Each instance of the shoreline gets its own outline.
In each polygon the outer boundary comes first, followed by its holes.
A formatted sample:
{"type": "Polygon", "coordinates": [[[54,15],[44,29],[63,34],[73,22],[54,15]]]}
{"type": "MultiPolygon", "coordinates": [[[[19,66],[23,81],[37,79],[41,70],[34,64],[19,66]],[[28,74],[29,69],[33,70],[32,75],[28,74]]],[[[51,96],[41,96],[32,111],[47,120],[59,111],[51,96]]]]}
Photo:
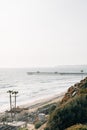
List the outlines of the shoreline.
{"type": "Polygon", "coordinates": [[[61,101],[65,93],[66,92],[63,93],[54,95],[54,96],[49,97],[45,99],[41,99],[40,101],[40,99],[36,101],[35,101],[32,103],[28,103],[18,106],[20,108],[28,108],[29,109],[29,113],[30,112],[37,110],[39,108],[48,104],[55,103],[61,101]]]}

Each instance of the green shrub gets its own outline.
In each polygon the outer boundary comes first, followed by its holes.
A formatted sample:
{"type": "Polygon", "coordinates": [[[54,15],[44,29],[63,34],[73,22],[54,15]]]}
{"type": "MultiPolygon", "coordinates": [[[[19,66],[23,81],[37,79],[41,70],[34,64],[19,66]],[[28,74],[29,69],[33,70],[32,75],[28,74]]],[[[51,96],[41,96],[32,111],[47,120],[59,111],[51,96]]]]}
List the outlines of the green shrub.
{"type": "Polygon", "coordinates": [[[17,130],[29,130],[26,128],[20,128],[17,130]]]}
{"type": "Polygon", "coordinates": [[[46,127],[45,129],[44,127],[44,130],[48,130],[50,129],[46,127]]]}
{"type": "Polygon", "coordinates": [[[56,105],[53,104],[49,109],[49,114],[50,114],[56,109],[56,105]]]}
{"type": "Polygon", "coordinates": [[[47,130],[63,130],[75,124],[80,123],[86,123],[87,119],[87,95],[84,94],[84,95],[77,96],[77,97],[70,100],[54,111],[50,116],[47,126],[47,130]]]}
{"type": "Polygon", "coordinates": [[[87,94],[87,88],[83,88],[81,89],[80,90],[80,94],[87,94]]]}
{"type": "Polygon", "coordinates": [[[38,129],[43,123],[39,121],[40,122],[35,123],[35,128],[38,129]]]}
{"type": "Polygon", "coordinates": [[[52,113],[55,109],[57,105],[56,103],[51,103],[53,104],[48,104],[44,106],[43,107],[38,109],[39,112],[42,113],[47,114],[45,115],[52,113]]]}
{"type": "Polygon", "coordinates": [[[87,125],[78,124],[79,125],[70,126],[72,127],[65,129],[68,130],[87,130],[87,125]]]}

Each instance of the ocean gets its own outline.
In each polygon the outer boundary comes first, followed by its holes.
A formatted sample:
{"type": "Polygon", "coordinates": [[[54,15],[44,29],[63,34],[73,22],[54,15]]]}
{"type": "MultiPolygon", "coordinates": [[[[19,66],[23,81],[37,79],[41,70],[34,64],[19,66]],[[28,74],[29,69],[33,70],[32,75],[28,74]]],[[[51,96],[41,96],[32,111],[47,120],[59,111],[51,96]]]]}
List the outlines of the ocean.
{"type": "MultiPolygon", "coordinates": [[[[62,95],[60,94],[66,92],[68,88],[87,76],[87,66],[57,66],[59,67],[47,68],[17,68],[11,69],[13,68],[5,69],[6,68],[0,69],[0,112],[4,111],[5,110],[9,109],[9,94],[6,92],[9,91],[7,90],[18,91],[17,98],[17,106],[26,104],[27,103],[31,103],[37,101],[41,99],[45,99],[49,97],[51,97],[55,95],[62,95]],[[32,74],[28,74],[29,72],[33,72],[32,74]],[[82,69],[83,71],[83,72],[81,71],[82,69]],[[81,74],[84,73],[86,74],[81,74]],[[42,73],[43,72],[45,73],[42,73]]],[[[12,97],[12,100],[14,106],[14,97],[12,97]]]]}

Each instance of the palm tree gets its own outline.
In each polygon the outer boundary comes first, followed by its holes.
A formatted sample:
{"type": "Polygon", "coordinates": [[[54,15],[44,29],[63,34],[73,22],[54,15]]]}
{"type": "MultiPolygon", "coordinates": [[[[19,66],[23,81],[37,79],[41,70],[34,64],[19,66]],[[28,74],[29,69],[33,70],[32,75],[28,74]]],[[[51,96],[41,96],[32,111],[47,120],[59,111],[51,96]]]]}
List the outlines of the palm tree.
{"type": "Polygon", "coordinates": [[[16,95],[14,96],[15,98],[15,104],[14,111],[15,121],[16,119],[16,96],[17,98],[18,91],[13,91],[12,94],[16,95]]]}
{"type": "Polygon", "coordinates": [[[10,107],[11,117],[12,119],[12,100],[11,95],[13,91],[10,90],[6,92],[9,93],[10,101],[10,107]]]}
{"type": "Polygon", "coordinates": [[[10,101],[10,110],[12,110],[12,100],[11,95],[13,91],[10,90],[6,92],[9,93],[10,101]]]}
{"type": "Polygon", "coordinates": [[[18,92],[19,91],[14,91],[11,93],[15,95],[15,110],[16,108],[16,99],[18,92]]]}

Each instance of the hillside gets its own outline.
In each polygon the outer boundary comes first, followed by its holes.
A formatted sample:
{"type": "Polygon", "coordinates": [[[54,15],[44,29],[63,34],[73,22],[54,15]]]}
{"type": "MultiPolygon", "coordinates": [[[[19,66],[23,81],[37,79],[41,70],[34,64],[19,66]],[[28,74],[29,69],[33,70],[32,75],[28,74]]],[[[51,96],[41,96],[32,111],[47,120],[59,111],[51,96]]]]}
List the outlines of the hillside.
{"type": "Polygon", "coordinates": [[[83,129],[86,130],[86,126],[82,129],[82,126],[84,127],[83,125],[87,123],[87,76],[85,79],[80,81],[80,83],[76,83],[75,85],[70,87],[62,100],[60,104],[61,105],[57,107],[50,116],[49,119],[49,120],[45,129],[46,130],[66,130],[64,129],[70,130],[74,130],[74,129],[78,130],[83,130],[83,129]],[[77,124],[84,124],[82,125],[81,125],[81,129],[79,125],[79,127],[75,128],[75,127],[77,127],[72,125],[76,125],[77,124]],[[67,127],[71,127],[71,128],[70,129],[67,127]],[[70,126],[74,126],[72,127],[70,126]]]}

